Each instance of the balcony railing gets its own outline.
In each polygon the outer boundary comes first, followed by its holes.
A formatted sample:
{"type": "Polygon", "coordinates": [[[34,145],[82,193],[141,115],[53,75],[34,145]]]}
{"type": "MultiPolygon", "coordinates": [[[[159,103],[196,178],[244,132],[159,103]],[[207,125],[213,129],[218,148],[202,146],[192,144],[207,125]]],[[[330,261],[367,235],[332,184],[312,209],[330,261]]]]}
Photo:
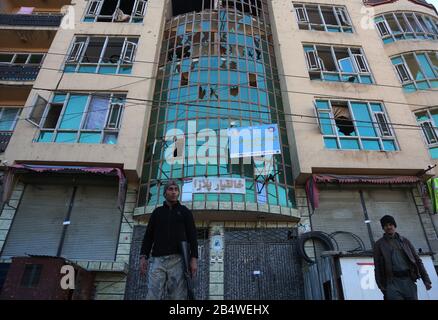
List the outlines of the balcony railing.
{"type": "Polygon", "coordinates": [[[0,131],[0,153],[6,152],[5,151],[11,138],[13,132],[11,131],[0,131]]]}
{"type": "Polygon", "coordinates": [[[39,15],[32,14],[26,15],[28,14],[0,14],[0,25],[21,26],[41,26],[58,27],[60,26],[63,15],[59,14],[37,14],[39,15]]]}
{"type": "Polygon", "coordinates": [[[39,72],[40,68],[39,66],[35,66],[5,65],[0,65],[0,81],[31,81],[35,80],[39,72]]]}

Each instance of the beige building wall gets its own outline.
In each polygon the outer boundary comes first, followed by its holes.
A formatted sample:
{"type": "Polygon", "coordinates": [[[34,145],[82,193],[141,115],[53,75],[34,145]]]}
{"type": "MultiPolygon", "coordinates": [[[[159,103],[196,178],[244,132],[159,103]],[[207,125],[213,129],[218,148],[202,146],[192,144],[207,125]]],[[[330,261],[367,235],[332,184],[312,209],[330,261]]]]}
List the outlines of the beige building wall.
{"type": "MultiPolygon", "coordinates": [[[[288,0],[273,0],[270,7],[277,60],[286,113],[302,114],[311,117],[315,116],[313,102],[316,97],[323,98],[327,96],[345,99],[359,99],[383,102],[391,123],[417,124],[412,111],[416,109],[416,104],[433,105],[438,101],[438,91],[421,91],[411,94],[404,93],[390,60],[390,56],[414,49],[438,50],[438,43],[431,41],[399,41],[388,45],[384,45],[376,29],[362,27],[368,25],[373,26],[373,15],[381,13],[402,10],[421,12],[436,16],[435,11],[405,0],[400,0],[392,4],[373,7],[364,7],[362,0],[321,0],[317,1],[303,0],[296,3],[314,3],[346,6],[354,28],[354,33],[343,33],[299,30],[292,2],[288,0]],[[309,79],[303,45],[312,43],[362,47],[375,81],[374,85],[334,82],[326,82],[309,79]]],[[[384,174],[414,175],[432,163],[420,130],[395,129],[395,133],[400,150],[395,152],[331,150],[326,149],[316,119],[287,116],[289,139],[296,149],[291,151],[295,161],[294,176],[300,184],[310,173],[384,174]]]]}
{"type": "MultiPolygon", "coordinates": [[[[39,129],[25,121],[19,121],[6,153],[6,159],[11,163],[24,161],[29,162],[71,163],[84,164],[122,166],[129,177],[135,180],[139,177],[141,171],[151,103],[143,100],[152,100],[157,66],[157,62],[161,41],[161,37],[167,1],[157,0],[148,1],[148,5],[143,23],[85,23],[81,21],[85,12],[87,1],[83,0],[72,1],[75,13],[75,24],[74,29],[66,29],[60,28],[55,37],[36,81],[33,89],[26,102],[27,107],[32,105],[38,94],[45,98],[49,99],[53,91],[100,92],[112,92],[127,93],[127,101],[123,116],[117,145],[93,144],[80,144],[40,143],[32,142],[38,135],[39,129]],[[75,35],[96,35],[139,36],[139,41],[135,59],[131,75],[112,75],[65,73],[58,71],[63,69],[65,60],[75,35]]],[[[26,108],[22,114],[22,119],[27,117],[32,108],[26,108]]]]}

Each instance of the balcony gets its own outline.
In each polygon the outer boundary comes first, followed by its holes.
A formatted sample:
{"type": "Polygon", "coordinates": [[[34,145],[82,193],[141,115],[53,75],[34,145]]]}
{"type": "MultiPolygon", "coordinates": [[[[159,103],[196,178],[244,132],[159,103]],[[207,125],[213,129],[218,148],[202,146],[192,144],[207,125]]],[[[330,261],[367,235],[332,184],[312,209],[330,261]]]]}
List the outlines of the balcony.
{"type": "Polygon", "coordinates": [[[60,26],[63,15],[59,14],[6,14],[2,13],[0,16],[0,25],[19,26],[45,27],[58,27],[60,26]]]}
{"type": "Polygon", "coordinates": [[[0,153],[6,152],[5,151],[11,138],[13,132],[11,131],[0,131],[0,153]]]}
{"type": "Polygon", "coordinates": [[[39,73],[40,67],[38,66],[24,66],[16,65],[18,66],[12,65],[0,65],[0,81],[34,81],[39,73]]]}

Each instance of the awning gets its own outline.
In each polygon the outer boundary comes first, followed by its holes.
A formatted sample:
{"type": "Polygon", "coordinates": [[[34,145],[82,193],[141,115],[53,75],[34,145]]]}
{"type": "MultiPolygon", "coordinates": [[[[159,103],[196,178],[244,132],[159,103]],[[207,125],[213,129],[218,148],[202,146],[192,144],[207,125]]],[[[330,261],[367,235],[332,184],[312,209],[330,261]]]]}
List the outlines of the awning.
{"type": "Polygon", "coordinates": [[[16,173],[26,173],[33,172],[42,173],[53,172],[70,174],[75,173],[87,173],[110,176],[117,176],[119,179],[118,206],[122,212],[126,196],[127,180],[122,170],[118,168],[98,167],[70,166],[57,166],[37,165],[17,164],[9,167],[7,173],[4,178],[4,183],[3,202],[9,201],[15,182],[16,173]]]}
{"type": "Polygon", "coordinates": [[[319,191],[317,185],[319,183],[326,183],[349,184],[414,184],[419,182],[422,180],[418,177],[414,176],[370,176],[348,175],[322,175],[314,174],[307,180],[306,185],[306,191],[308,200],[313,210],[319,207],[319,191]]]}

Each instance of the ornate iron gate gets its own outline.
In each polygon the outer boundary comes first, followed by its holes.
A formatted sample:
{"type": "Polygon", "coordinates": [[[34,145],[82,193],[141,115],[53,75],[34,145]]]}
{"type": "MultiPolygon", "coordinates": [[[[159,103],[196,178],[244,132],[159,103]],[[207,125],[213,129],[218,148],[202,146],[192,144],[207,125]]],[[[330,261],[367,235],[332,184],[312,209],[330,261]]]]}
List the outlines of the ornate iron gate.
{"type": "Polygon", "coordinates": [[[245,299],[252,300],[256,299],[277,300],[304,299],[304,289],[300,258],[297,254],[297,238],[295,229],[278,228],[268,229],[231,229],[225,229],[225,264],[224,299],[245,299]]]}
{"type": "MultiPolygon", "coordinates": [[[[131,248],[129,270],[127,281],[125,295],[125,299],[130,300],[145,300],[147,293],[147,276],[140,276],[139,256],[143,238],[146,230],[146,226],[138,225],[134,227],[131,248]]],[[[198,228],[198,249],[199,253],[198,266],[198,274],[196,278],[196,300],[204,300],[208,298],[209,260],[209,253],[208,230],[207,228],[198,228]]]]}

